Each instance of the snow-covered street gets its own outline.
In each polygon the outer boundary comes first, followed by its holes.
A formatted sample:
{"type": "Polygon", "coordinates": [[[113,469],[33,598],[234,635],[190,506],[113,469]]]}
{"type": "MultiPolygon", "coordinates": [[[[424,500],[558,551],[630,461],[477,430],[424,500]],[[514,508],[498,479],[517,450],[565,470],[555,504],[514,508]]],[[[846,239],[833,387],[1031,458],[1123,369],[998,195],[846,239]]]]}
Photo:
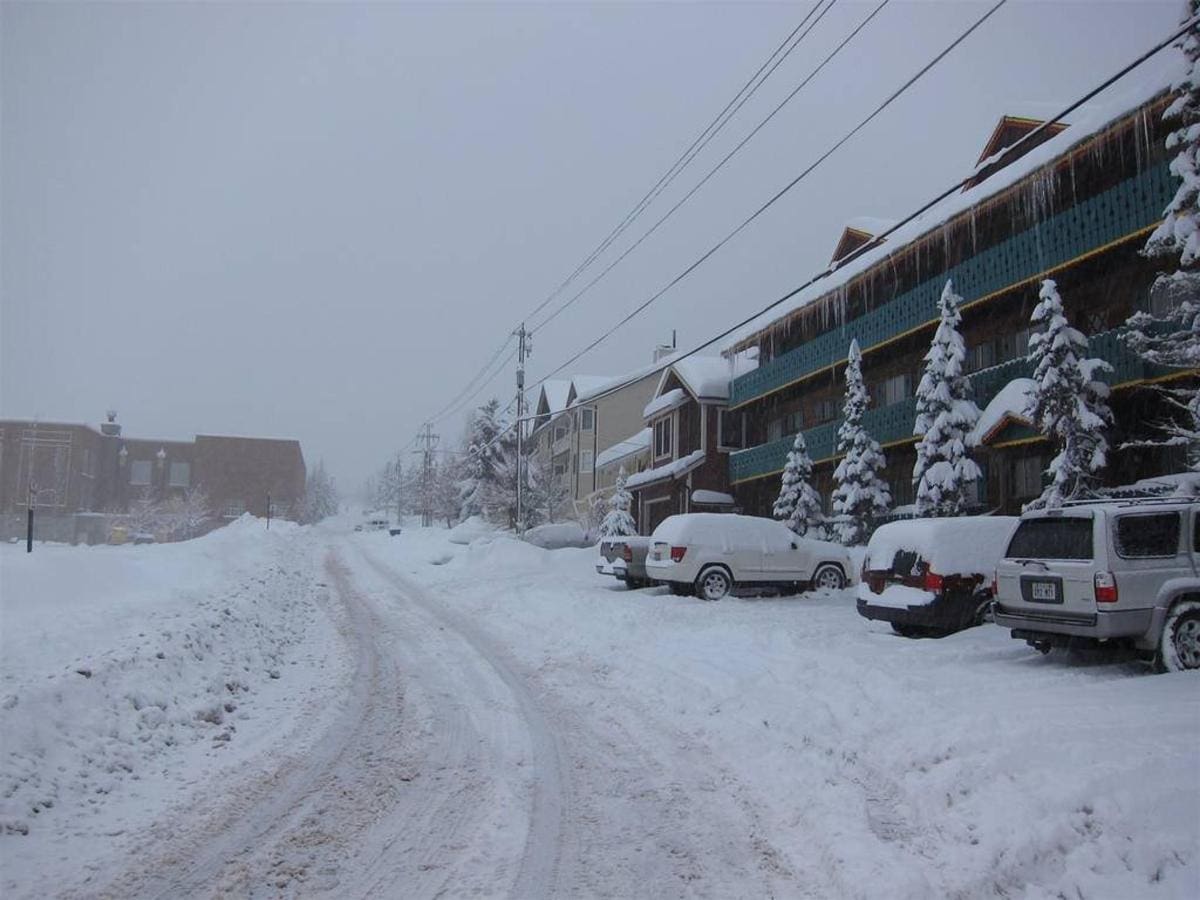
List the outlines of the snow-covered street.
{"type": "Polygon", "coordinates": [[[203,539],[160,547],[0,547],[2,672],[0,795],[2,888],[6,896],[787,897],[1191,897],[1200,886],[1200,684],[1195,673],[1155,676],[1136,662],[1077,655],[1040,656],[992,625],[940,640],[906,640],[856,615],[852,593],[703,602],[653,589],[632,592],[594,573],[595,549],[546,551],[499,535],[454,545],[442,529],[356,534],[343,525],[272,528],[248,517],[203,539]]]}

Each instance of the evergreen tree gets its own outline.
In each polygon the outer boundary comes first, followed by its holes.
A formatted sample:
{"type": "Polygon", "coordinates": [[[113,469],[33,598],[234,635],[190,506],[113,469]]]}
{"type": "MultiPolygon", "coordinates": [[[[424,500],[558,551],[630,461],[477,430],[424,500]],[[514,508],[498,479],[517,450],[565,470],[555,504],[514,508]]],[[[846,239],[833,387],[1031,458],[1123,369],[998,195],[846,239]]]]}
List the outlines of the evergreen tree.
{"type": "Polygon", "coordinates": [[[633,497],[626,487],[627,482],[625,468],[621,466],[612,495],[608,498],[608,511],[600,526],[600,536],[607,538],[634,535],[638,533],[636,523],[630,512],[633,497]]]}
{"type": "Polygon", "coordinates": [[[1047,470],[1052,480],[1041,496],[1028,507],[1059,508],[1065,501],[1086,495],[1090,490],[1090,484],[1106,463],[1107,443],[1102,430],[1113,422],[1107,403],[1108,387],[1093,377],[1099,372],[1112,370],[1105,361],[1087,358],[1088,339],[1067,322],[1054,280],[1045,279],[1031,321],[1038,330],[1031,336],[1029,359],[1035,364],[1034,383],[1026,413],[1043,435],[1056,445],[1058,452],[1047,470]]]}
{"type": "Polygon", "coordinates": [[[554,475],[552,464],[534,451],[526,457],[527,477],[526,482],[526,525],[530,527],[547,522],[552,523],[559,517],[561,508],[568,496],[566,488],[561,479],[554,475]]]}
{"type": "MultiPolygon", "coordinates": [[[[1188,61],[1188,73],[1175,88],[1180,94],[1163,115],[1166,120],[1177,120],[1179,126],[1167,137],[1166,148],[1178,150],[1170,169],[1182,181],[1164,213],[1166,218],[1149,238],[1144,251],[1147,256],[1179,257],[1180,271],[1159,276],[1152,289],[1152,302],[1168,310],[1158,318],[1147,312],[1138,312],[1127,321],[1126,344],[1145,360],[1155,365],[1183,369],[1200,369],[1200,27],[1193,27],[1178,45],[1188,61]]],[[[1200,393],[1194,381],[1189,385],[1154,388],[1164,397],[1176,416],[1166,421],[1150,424],[1160,437],[1153,440],[1134,441],[1123,446],[1177,446],[1185,448],[1189,467],[1200,472],[1200,393]]],[[[1200,0],[1189,3],[1189,17],[1200,15],[1200,0]]]]}
{"type": "Polygon", "coordinates": [[[799,536],[806,536],[817,539],[827,539],[820,496],[811,484],[813,467],[802,432],[797,432],[781,478],[781,488],[773,508],[773,515],[799,536]]]}
{"type": "Polygon", "coordinates": [[[428,490],[431,513],[434,521],[445,521],[447,528],[452,527],[459,519],[461,505],[462,461],[455,455],[451,455],[440,461],[430,474],[430,482],[428,486],[422,485],[411,494],[414,499],[414,510],[423,509],[424,491],[428,490]]]}
{"type": "Polygon", "coordinates": [[[838,432],[837,452],[843,456],[834,473],[833,512],[840,519],[835,526],[837,537],[845,546],[865,545],[878,517],[886,513],[891,503],[890,489],[880,475],[887,462],[878,444],[863,428],[862,419],[867,407],[868,399],[861,369],[861,354],[856,338],[850,346],[845,376],[846,388],[842,422],[838,432]]]}
{"type": "Polygon", "coordinates": [[[925,370],[916,393],[916,415],[914,434],[919,436],[913,473],[916,499],[916,514],[920,517],[957,516],[965,513],[969,502],[968,489],[982,474],[968,454],[969,436],[980,416],[980,411],[971,399],[971,384],[964,371],[966,353],[964,341],[958,329],[962,319],[959,307],[962,298],[954,293],[951,280],[947,280],[939,302],[940,321],[925,359],[925,370]]]}
{"type": "Polygon", "coordinates": [[[496,489],[504,459],[504,451],[500,441],[501,426],[498,420],[499,402],[493,398],[478,409],[469,424],[465,443],[463,479],[461,483],[461,518],[486,514],[490,501],[494,501],[496,489]]]}
{"type": "Polygon", "coordinates": [[[326,471],[321,459],[314,469],[308,473],[306,488],[303,519],[307,523],[314,523],[337,513],[339,506],[337,489],[333,478],[326,471]]]}

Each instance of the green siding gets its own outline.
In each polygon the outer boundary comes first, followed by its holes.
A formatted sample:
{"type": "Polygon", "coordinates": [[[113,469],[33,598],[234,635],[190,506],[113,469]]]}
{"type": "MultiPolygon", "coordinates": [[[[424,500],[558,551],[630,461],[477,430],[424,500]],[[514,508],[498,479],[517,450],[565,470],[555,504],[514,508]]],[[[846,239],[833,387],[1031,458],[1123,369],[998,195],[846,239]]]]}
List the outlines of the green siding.
{"type": "Polygon", "coordinates": [[[1021,282],[1156,223],[1175,192],[1175,181],[1164,162],[976,255],[860,317],[819,336],[732,381],[730,405],[735,407],[770,393],[844,359],[851,339],[856,337],[864,349],[876,346],[895,336],[935,321],[937,301],[948,277],[953,279],[957,291],[969,302],[1021,282]]]}
{"type": "MultiPolygon", "coordinates": [[[[1116,329],[1090,337],[1089,355],[1108,361],[1114,371],[1101,374],[1101,379],[1112,386],[1170,374],[1171,370],[1146,364],[1120,340],[1120,329],[1116,329]]],[[[732,483],[766,475],[782,469],[795,435],[729,455],[729,475],[732,483]]],[[[874,438],[884,445],[912,438],[915,419],[915,397],[892,405],[869,410],[864,416],[864,425],[874,438]]],[[[976,402],[982,410],[1010,380],[1033,375],[1033,365],[1023,357],[977,372],[970,376],[976,402]]],[[[817,462],[834,456],[836,451],[836,435],[839,423],[835,421],[804,431],[810,457],[817,462]]]]}

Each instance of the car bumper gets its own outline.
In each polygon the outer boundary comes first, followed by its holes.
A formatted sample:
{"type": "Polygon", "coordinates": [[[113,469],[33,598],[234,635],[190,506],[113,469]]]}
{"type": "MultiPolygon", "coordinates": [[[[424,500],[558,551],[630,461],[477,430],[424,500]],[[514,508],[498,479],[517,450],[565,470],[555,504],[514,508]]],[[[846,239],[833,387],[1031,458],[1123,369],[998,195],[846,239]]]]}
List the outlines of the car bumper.
{"type": "Polygon", "coordinates": [[[864,618],[896,624],[945,629],[959,629],[973,623],[980,604],[987,603],[985,597],[940,598],[931,603],[905,607],[877,605],[861,598],[857,600],[857,610],[864,618]]]}
{"type": "Polygon", "coordinates": [[[995,624],[1012,630],[1015,637],[1028,637],[1043,634],[1087,638],[1102,641],[1123,638],[1143,638],[1151,629],[1154,612],[1153,608],[1117,611],[1098,611],[1090,614],[1070,613],[1060,610],[1039,610],[1015,609],[998,602],[992,606],[995,624]]]}
{"type": "Polygon", "coordinates": [[[657,582],[670,582],[690,584],[694,582],[698,574],[694,566],[667,561],[656,562],[648,559],[645,566],[646,576],[650,579],[657,582]]]}

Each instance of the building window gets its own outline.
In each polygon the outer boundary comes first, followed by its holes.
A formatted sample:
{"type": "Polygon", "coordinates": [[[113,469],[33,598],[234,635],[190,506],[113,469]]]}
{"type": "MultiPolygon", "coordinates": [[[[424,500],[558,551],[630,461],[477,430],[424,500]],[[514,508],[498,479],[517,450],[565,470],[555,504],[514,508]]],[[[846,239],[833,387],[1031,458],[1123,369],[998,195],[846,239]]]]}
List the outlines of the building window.
{"type": "Polygon", "coordinates": [[[223,514],[225,518],[237,518],[246,512],[244,503],[239,500],[231,500],[226,503],[223,514]]]}
{"type": "Polygon", "coordinates": [[[996,363],[996,347],[994,341],[988,340],[971,347],[967,353],[965,368],[967,372],[973,372],[988,368],[996,363]]]}
{"type": "Polygon", "coordinates": [[[1019,358],[1027,357],[1029,350],[1029,339],[1033,332],[1032,328],[1027,327],[1016,332],[996,339],[995,344],[996,348],[994,356],[997,363],[1019,358]]]}
{"type": "Polygon", "coordinates": [[[580,430],[585,431],[592,431],[594,428],[595,415],[593,409],[588,408],[580,410],[580,430]]]}
{"type": "Polygon", "coordinates": [[[672,452],[672,417],[667,417],[654,422],[654,452],[655,458],[669,456],[672,452]]]}
{"type": "Polygon", "coordinates": [[[1018,499],[1037,497],[1042,493],[1042,486],[1043,468],[1041,456],[1032,456],[1013,461],[1013,489],[1014,497],[1018,499]]]}
{"type": "Polygon", "coordinates": [[[803,428],[803,416],[799,410],[787,413],[772,420],[768,424],[768,442],[782,439],[789,436],[793,436],[803,428]]]}
{"type": "Polygon", "coordinates": [[[840,414],[840,405],[837,399],[830,398],[826,399],[818,400],[815,407],[816,420],[818,424],[832,421],[838,418],[840,414]]]}
{"type": "Polygon", "coordinates": [[[147,486],[151,484],[153,463],[148,460],[135,460],[130,465],[130,484],[136,486],[147,486]]]}
{"type": "Polygon", "coordinates": [[[743,414],[718,408],[718,423],[719,449],[741,449],[745,447],[745,420],[743,414]]]}
{"type": "Polygon", "coordinates": [[[581,450],[579,457],[579,469],[581,473],[590,473],[593,469],[593,450],[581,450]]]}
{"type": "Polygon", "coordinates": [[[566,437],[568,433],[568,424],[564,421],[555,425],[553,433],[553,440],[556,442],[566,437]]]}
{"type": "Polygon", "coordinates": [[[913,395],[913,376],[907,372],[887,379],[880,383],[875,393],[877,401],[877,406],[884,407],[893,405],[907,399],[913,395]]]}
{"type": "Polygon", "coordinates": [[[555,477],[560,478],[568,472],[569,466],[569,456],[566,454],[561,454],[552,460],[553,469],[553,473],[555,477]]]}
{"type": "Polygon", "coordinates": [[[171,462],[169,469],[169,486],[187,488],[190,483],[190,463],[186,462],[171,462]]]}

